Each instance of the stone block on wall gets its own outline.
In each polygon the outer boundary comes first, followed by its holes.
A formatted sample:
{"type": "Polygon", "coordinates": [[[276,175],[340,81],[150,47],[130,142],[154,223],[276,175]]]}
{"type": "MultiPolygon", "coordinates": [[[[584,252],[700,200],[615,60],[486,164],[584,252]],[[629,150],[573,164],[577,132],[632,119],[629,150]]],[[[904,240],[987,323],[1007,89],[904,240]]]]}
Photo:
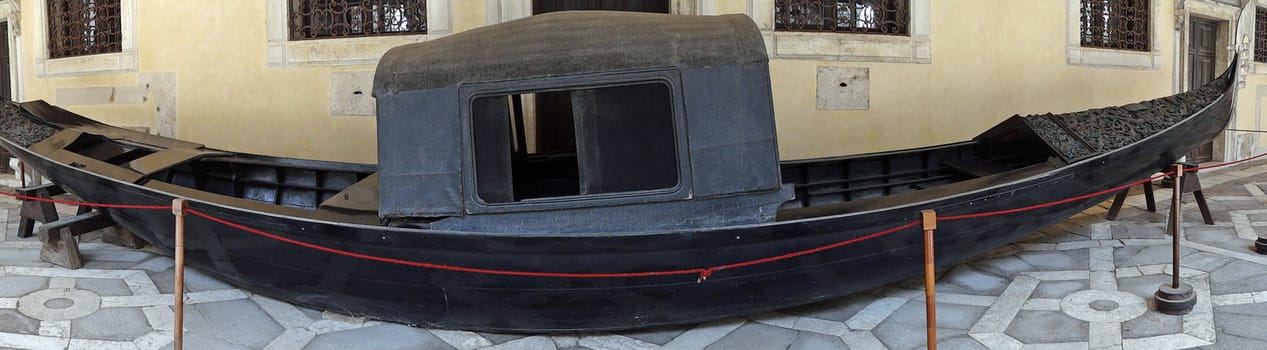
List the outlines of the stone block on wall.
{"type": "Polygon", "coordinates": [[[372,95],[374,71],[342,71],[331,73],[330,85],[330,114],[337,116],[374,116],[376,112],[375,100],[372,95]]]}
{"type": "Polygon", "coordinates": [[[820,66],[817,70],[816,106],[820,110],[869,110],[869,68],[857,67],[820,66]]]}

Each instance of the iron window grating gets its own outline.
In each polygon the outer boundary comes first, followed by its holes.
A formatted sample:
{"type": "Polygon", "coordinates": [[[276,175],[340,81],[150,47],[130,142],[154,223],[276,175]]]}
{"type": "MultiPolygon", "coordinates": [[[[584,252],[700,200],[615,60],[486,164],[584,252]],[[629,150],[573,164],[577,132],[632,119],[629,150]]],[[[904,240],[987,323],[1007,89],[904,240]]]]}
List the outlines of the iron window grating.
{"type": "Polygon", "coordinates": [[[774,18],[776,31],[821,32],[874,34],[909,36],[910,11],[909,0],[776,0],[774,18]]]}
{"type": "Polygon", "coordinates": [[[1150,22],[1150,0],[1081,0],[1080,9],[1080,46],[1087,47],[1147,52],[1151,49],[1150,22]]]}
{"type": "Polygon", "coordinates": [[[289,0],[289,37],[291,41],[318,39],[394,35],[427,34],[426,0],[289,0]]]}
{"type": "Polygon", "coordinates": [[[49,58],[60,58],[122,52],[121,15],[121,0],[48,0],[47,4],[48,24],[48,42],[49,58]]]}
{"type": "Polygon", "coordinates": [[[1254,43],[1254,61],[1267,63],[1267,8],[1261,7],[1256,7],[1254,43]]]}

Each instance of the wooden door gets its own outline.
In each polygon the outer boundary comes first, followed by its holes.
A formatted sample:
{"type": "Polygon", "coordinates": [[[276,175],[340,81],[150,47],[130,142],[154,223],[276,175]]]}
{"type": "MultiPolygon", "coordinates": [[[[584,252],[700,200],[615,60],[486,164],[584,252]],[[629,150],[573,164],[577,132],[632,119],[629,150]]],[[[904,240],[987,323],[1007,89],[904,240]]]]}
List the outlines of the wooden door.
{"type": "Polygon", "coordinates": [[[11,86],[10,65],[10,47],[8,31],[8,27],[6,22],[0,22],[0,96],[7,100],[12,100],[14,96],[11,86]]]}
{"type": "MultiPolygon", "coordinates": [[[[1218,25],[1216,21],[1194,17],[1191,20],[1188,52],[1189,50],[1189,88],[1194,89],[1203,85],[1215,77],[1215,73],[1217,38],[1217,31],[1218,25]]],[[[1198,146],[1187,155],[1189,162],[1201,163],[1213,160],[1213,141],[1198,146]]]]}

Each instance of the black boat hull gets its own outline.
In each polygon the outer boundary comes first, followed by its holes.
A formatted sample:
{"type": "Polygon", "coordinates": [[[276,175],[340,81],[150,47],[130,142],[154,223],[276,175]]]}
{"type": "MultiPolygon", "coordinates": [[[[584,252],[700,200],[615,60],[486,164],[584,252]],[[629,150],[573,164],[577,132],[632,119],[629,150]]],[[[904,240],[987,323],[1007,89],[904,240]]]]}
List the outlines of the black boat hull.
{"type": "MultiPolygon", "coordinates": [[[[418,325],[501,332],[595,331],[690,323],[780,309],[845,295],[917,275],[922,271],[922,233],[914,228],[795,258],[718,271],[700,283],[695,274],[621,278],[576,278],[513,276],[441,270],[368,260],[320,251],[256,235],[196,217],[186,219],[188,265],[249,290],[305,306],[418,325]]],[[[1224,129],[1231,111],[1230,94],[1225,92],[1215,103],[1181,123],[1127,147],[1035,175],[1001,180],[989,186],[928,202],[907,204],[882,210],[726,228],[619,234],[512,235],[403,229],[322,221],[245,210],[194,199],[191,207],[209,215],[299,241],[350,252],[411,261],[499,270],[583,273],[628,272],[704,268],[781,255],[856,238],[912,222],[922,209],[935,209],[942,217],[1022,207],[1072,197],[1124,184],[1149,176],[1224,129]]],[[[1106,199],[1106,194],[1012,215],[941,222],[937,234],[938,265],[953,264],[1051,225],[1106,199]]],[[[3,145],[23,161],[83,200],[93,202],[164,205],[177,196],[145,186],[125,183],[62,164],[5,140],[3,145]]],[[[173,251],[173,214],[162,210],[102,209],[117,222],[166,252],[173,251]]]]}

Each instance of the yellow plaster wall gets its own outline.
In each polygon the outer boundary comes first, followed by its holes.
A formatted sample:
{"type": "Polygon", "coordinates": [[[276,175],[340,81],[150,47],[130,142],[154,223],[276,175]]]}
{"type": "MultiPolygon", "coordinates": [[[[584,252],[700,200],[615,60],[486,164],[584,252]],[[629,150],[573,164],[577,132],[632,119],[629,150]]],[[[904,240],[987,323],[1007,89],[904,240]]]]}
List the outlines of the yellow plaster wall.
{"type": "MultiPolygon", "coordinates": [[[[176,77],[177,137],[214,147],[261,154],[371,163],[376,161],[375,119],[367,116],[330,116],[330,72],[373,70],[373,65],[285,67],[269,67],[266,63],[265,0],[216,1],[215,6],[194,6],[183,1],[137,0],[137,46],[139,72],[174,72],[176,77]]],[[[55,103],[57,88],[116,86],[134,86],[138,85],[136,73],[106,74],[50,78],[36,76],[33,49],[38,47],[31,35],[25,35],[20,38],[27,53],[22,55],[24,68],[24,97],[29,100],[42,99],[55,103]]],[[[155,127],[155,105],[151,102],[132,105],[76,105],[65,108],[116,125],[155,127]]],[[[454,31],[473,28],[484,24],[484,1],[452,1],[454,31]]],[[[23,1],[21,12],[29,14],[44,1],[23,1]]],[[[23,32],[40,30],[35,19],[21,21],[23,32]]]]}
{"type": "MultiPolygon", "coordinates": [[[[1066,30],[1065,0],[1021,1],[957,0],[952,3],[941,1],[931,2],[932,64],[784,60],[770,62],[781,155],[785,160],[900,149],[966,140],[1014,114],[1076,111],[1093,107],[1123,104],[1171,94],[1173,31],[1160,33],[1154,43],[1162,50],[1162,64],[1158,70],[1106,69],[1067,65],[1065,52],[1066,30]],[[868,67],[870,71],[870,109],[865,111],[820,111],[816,109],[816,70],[819,65],[868,67]]],[[[1158,18],[1174,18],[1173,9],[1163,5],[1158,18]]]]}
{"type": "MultiPolygon", "coordinates": [[[[1014,114],[1075,111],[1092,107],[1122,104],[1170,94],[1173,31],[1160,32],[1154,44],[1162,51],[1162,64],[1158,70],[1099,69],[1065,64],[1065,1],[1049,0],[1004,1],[990,0],[932,1],[932,64],[878,63],[776,59],[770,63],[782,158],[794,159],[915,147],[964,140],[1014,114]],[[871,107],[865,111],[818,111],[815,106],[816,68],[821,65],[870,67],[871,107]]],[[[330,116],[330,72],[345,70],[372,70],[373,66],[268,67],[265,60],[265,1],[218,1],[215,6],[191,6],[182,1],[137,0],[139,68],[143,72],[175,72],[177,83],[177,137],[214,147],[274,155],[360,162],[375,162],[375,118],[330,116]]],[[[96,75],[47,79],[34,76],[33,54],[23,54],[25,98],[54,100],[56,88],[103,86],[131,86],[137,84],[136,73],[96,75]]],[[[72,106],[68,108],[116,125],[154,126],[153,102],[135,105],[72,106]]],[[[452,1],[454,32],[484,26],[486,1],[452,1]]],[[[712,6],[719,14],[748,12],[748,0],[716,0],[712,6]]],[[[1171,6],[1162,6],[1158,18],[1169,21],[1174,15],[1171,6]]],[[[35,20],[23,20],[23,31],[41,30],[35,20]]],[[[24,14],[43,1],[22,1],[24,14]]],[[[28,51],[35,47],[28,34],[21,40],[28,51]]],[[[1241,124],[1254,115],[1241,109],[1241,124]]]]}

